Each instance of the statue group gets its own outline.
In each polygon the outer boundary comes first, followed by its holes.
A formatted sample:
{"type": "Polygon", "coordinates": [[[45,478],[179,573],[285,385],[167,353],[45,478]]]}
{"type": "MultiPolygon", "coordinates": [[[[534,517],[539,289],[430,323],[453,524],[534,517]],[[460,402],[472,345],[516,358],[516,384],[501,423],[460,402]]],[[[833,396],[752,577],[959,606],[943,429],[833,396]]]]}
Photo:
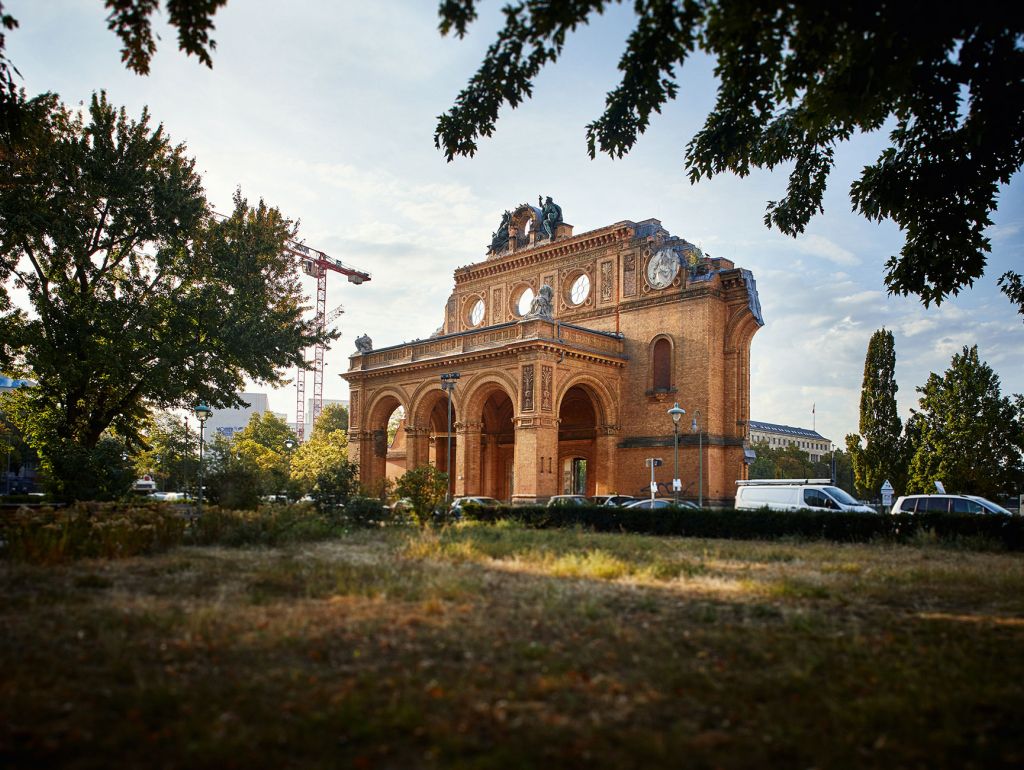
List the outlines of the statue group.
{"type": "MultiPolygon", "coordinates": [[[[550,240],[554,240],[558,225],[564,221],[561,207],[552,200],[551,196],[538,196],[538,206],[535,210],[532,206],[524,205],[517,209],[517,213],[523,209],[531,209],[538,214],[536,228],[550,240]]],[[[510,239],[510,228],[513,218],[513,213],[507,210],[503,214],[499,227],[492,235],[489,251],[495,254],[505,251],[510,239]]],[[[517,233],[521,238],[525,233],[517,233]]]]}

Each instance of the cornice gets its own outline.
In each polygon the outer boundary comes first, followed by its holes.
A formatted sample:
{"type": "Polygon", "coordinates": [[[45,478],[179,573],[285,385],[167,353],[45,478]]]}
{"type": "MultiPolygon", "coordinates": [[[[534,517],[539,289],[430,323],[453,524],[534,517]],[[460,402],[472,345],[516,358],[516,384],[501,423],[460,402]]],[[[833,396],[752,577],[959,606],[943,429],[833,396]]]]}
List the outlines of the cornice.
{"type": "Polygon", "coordinates": [[[454,272],[456,286],[481,278],[490,277],[542,262],[550,258],[566,256],[630,239],[634,233],[635,223],[624,221],[565,239],[523,249],[502,257],[458,268],[454,272]]]}

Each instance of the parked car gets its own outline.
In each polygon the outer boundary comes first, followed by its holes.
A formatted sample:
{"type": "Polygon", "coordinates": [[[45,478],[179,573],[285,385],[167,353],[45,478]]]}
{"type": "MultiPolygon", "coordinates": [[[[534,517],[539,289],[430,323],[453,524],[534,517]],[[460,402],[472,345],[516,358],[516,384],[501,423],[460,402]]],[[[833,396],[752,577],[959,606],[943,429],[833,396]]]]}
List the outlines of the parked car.
{"type": "Polygon", "coordinates": [[[599,495],[589,498],[594,505],[603,506],[623,506],[636,500],[636,497],[629,495],[599,495]]]}
{"type": "Polygon", "coordinates": [[[804,509],[826,511],[876,513],[875,509],[860,502],[838,487],[831,485],[828,479],[813,480],[779,479],[775,480],[760,480],[738,481],[735,508],[739,510],[755,510],[765,508],[776,511],[794,511],[804,509]]]}
{"type": "MultiPolygon", "coordinates": [[[[635,501],[624,506],[626,509],[664,509],[677,507],[674,500],[669,498],[660,498],[648,499],[650,498],[635,501]]],[[[681,501],[680,506],[683,506],[681,501]]]]}
{"type": "Polygon", "coordinates": [[[482,496],[466,496],[453,499],[449,512],[452,514],[462,514],[462,509],[465,505],[470,504],[485,507],[494,507],[498,506],[502,503],[495,498],[482,496]]]}
{"type": "Polygon", "coordinates": [[[892,514],[901,513],[922,513],[941,512],[1005,515],[1012,515],[1010,511],[982,497],[970,495],[935,494],[931,495],[911,495],[898,497],[891,510],[892,514]]]}
{"type": "Polygon", "coordinates": [[[582,495],[556,495],[548,499],[547,507],[570,506],[583,506],[590,505],[591,501],[586,497],[582,495]]]}

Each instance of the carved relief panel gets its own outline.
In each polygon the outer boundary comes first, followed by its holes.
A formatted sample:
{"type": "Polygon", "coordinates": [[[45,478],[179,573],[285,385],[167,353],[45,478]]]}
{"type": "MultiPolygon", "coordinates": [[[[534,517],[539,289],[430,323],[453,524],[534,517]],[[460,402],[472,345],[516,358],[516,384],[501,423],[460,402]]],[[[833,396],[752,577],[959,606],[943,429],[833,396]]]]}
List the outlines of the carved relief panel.
{"type": "Polygon", "coordinates": [[[533,364],[527,364],[522,367],[522,375],[521,388],[522,398],[521,405],[522,411],[534,411],[534,372],[535,368],[533,364]]]}
{"type": "Polygon", "coordinates": [[[541,365],[541,407],[543,411],[552,411],[553,406],[552,402],[553,382],[553,367],[545,365],[541,365]]]}
{"type": "Polygon", "coordinates": [[[632,297],[636,295],[636,263],[637,261],[635,253],[630,253],[623,256],[623,297],[632,297]]]}
{"type": "Polygon", "coordinates": [[[603,260],[600,265],[600,277],[599,281],[600,287],[600,299],[603,304],[611,301],[613,297],[614,281],[613,260],[603,260]]]}

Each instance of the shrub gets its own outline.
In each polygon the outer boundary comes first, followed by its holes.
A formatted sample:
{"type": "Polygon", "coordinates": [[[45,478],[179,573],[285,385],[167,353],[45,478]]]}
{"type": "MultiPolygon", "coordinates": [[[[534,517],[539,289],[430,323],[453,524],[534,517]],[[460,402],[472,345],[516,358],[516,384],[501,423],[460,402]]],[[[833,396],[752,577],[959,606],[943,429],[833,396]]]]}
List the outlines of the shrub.
{"type": "Polygon", "coordinates": [[[255,545],[273,547],[290,543],[324,539],[342,534],[345,529],[337,517],[315,511],[308,505],[267,505],[256,511],[227,510],[214,507],[204,509],[203,514],[191,520],[185,542],[198,545],[219,545],[232,547],[255,545]]]}
{"type": "Polygon", "coordinates": [[[390,519],[392,513],[386,509],[379,499],[367,497],[353,497],[348,502],[345,508],[345,516],[349,523],[359,527],[376,526],[390,519]]]}
{"type": "Polygon", "coordinates": [[[414,468],[406,472],[398,481],[395,487],[396,495],[401,498],[408,498],[416,521],[422,526],[430,523],[436,509],[442,505],[447,493],[448,478],[447,474],[439,471],[434,467],[425,465],[414,468]]]}
{"type": "Polygon", "coordinates": [[[11,516],[5,518],[0,526],[0,540],[3,554],[15,560],[46,564],[56,564],[80,558],[119,558],[158,552],[183,543],[186,520],[169,508],[153,505],[123,505],[115,503],[76,503],[66,508],[20,508],[11,516]]]}
{"type": "Polygon", "coordinates": [[[990,516],[962,514],[893,515],[808,511],[783,512],[764,509],[756,511],[724,509],[720,510],[665,509],[659,510],[597,506],[554,507],[528,506],[516,507],[503,506],[494,508],[473,507],[472,518],[487,522],[511,520],[532,528],[584,527],[595,531],[735,539],[775,539],[787,537],[828,540],[838,542],[867,542],[875,540],[908,542],[919,536],[918,532],[931,531],[938,542],[987,543],[1013,550],[1024,550],[1024,520],[1020,517],[990,516]]]}

